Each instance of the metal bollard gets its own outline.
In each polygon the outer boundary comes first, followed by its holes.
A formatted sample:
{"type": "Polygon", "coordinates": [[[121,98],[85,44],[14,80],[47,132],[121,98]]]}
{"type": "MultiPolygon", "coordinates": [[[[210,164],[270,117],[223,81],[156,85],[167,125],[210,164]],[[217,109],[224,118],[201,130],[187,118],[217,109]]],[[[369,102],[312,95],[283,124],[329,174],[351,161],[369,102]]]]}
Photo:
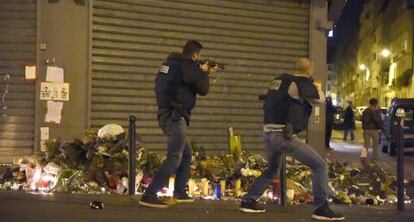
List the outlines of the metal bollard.
{"type": "Polygon", "coordinates": [[[128,194],[131,195],[135,195],[135,191],[136,189],[135,185],[136,171],[136,126],[135,121],[136,123],[136,117],[134,116],[130,116],[129,119],[128,141],[129,145],[129,171],[128,190],[128,194]]]}
{"type": "Polygon", "coordinates": [[[280,202],[282,206],[286,206],[286,186],[286,154],[282,154],[281,160],[280,175],[280,202]]]}
{"type": "Polygon", "coordinates": [[[405,207],[404,204],[404,144],[403,123],[405,115],[405,113],[403,109],[398,109],[397,112],[397,130],[396,137],[397,159],[397,208],[399,211],[403,211],[405,207]]]}

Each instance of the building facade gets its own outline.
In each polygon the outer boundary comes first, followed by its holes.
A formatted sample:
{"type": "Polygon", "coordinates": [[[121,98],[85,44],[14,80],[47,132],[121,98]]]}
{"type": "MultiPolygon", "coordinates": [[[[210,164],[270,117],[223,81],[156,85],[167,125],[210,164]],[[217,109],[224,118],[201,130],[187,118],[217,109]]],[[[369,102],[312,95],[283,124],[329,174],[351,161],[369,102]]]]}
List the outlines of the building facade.
{"type": "MultiPolygon", "coordinates": [[[[9,74],[11,78],[9,92],[5,97],[8,109],[0,120],[0,160],[9,162],[15,158],[32,154],[40,150],[41,140],[46,138],[68,140],[82,136],[89,127],[96,129],[108,123],[117,123],[127,128],[129,115],[137,116],[137,133],[146,147],[160,151],[165,149],[165,140],[156,120],[156,107],[153,90],[155,77],[160,65],[169,53],[178,51],[189,38],[199,40],[205,47],[205,56],[226,64],[226,72],[212,77],[210,95],[198,100],[189,134],[193,141],[211,151],[228,150],[227,127],[234,127],[242,137],[243,147],[248,150],[261,150],[262,105],[257,96],[263,94],[274,74],[293,71],[295,60],[301,57],[311,57],[317,65],[316,77],[324,82],[326,78],[326,58],[320,53],[326,49],[325,34],[327,27],[327,2],[323,0],[240,1],[220,0],[203,1],[183,0],[178,1],[164,0],[75,0],[2,0],[0,8],[0,74],[9,74]],[[60,124],[47,122],[45,118],[57,105],[40,99],[41,83],[46,81],[47,66],[56,66],[64,69],[64,82],[70,85],[70,100],[63,102],[60,124]],[[25,65],[36,65],[36,80],[25,80],[25,65]]],[[[322,111],[312,124],[315,131],[323,135],[324,120],[322,111]]]]}
{"type": "MultiPolygon", "coordinates": [[[[396,97],[403,98],[414,97],[413,84],[413,32],[414,20],[413,9],[406,6],[405,1],[401,0],[390,1],[386,0],[369,0],[367,1],[353,2],[349,0],[348,11],[352,7],[360,9],[354,11],[358,19],[357,23],[349,24],[351,23],[341,24],[336,27],[339,40],[334,53],[335,73],[335,77],[338,83],[340,83],[336,89],[338,97],[342,98],[342,105],[345,105],[344,101],[351,100],[357,106],[362,106],[367,105],[369,98],[374,97],[379,98],[381,106],[388,107],[392,99],[396,97]],[[349,29],[351,25],[358,29],[349,29]],[[342,37],[341,32],[345,33],[342,37]]],[[[344,16],[344,20],[348,19],[344,16]]]]}

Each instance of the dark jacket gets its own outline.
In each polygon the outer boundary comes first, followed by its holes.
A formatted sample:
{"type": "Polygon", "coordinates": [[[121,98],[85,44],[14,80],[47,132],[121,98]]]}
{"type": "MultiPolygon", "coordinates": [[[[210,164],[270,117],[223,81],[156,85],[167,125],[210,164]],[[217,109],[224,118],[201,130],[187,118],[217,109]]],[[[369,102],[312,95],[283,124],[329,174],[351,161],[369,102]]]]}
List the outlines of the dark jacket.
{"type": "Polygon", "coordinates": [[[351,107],[348,106],[345,110],[344,121],[344,128],[347,129],[355,129],[355,123],[354,112],[351,107]]]}
{"type": "Polygon", "coordinates": [[[382,122],[380,110],[376,109],[368,108],[364,110],[362,114],[362,128],[365,129],[382,129],[383,125],[383,120],[382,122]]]}
{"type": "Polygon", "coordinates": [[[328,125],[332,125],[334,120],[334,113],[336,112],[336,108],[333,106],[332,102],[326,102],[326,124],[328,125]]]}
{"type": "Polygon", "coordinates": [[[192,109],[193,109],[196,103],[197,94],[203,96],[207,95],[210,86],[209,83],[209,78],[207,74],[200,69],[198,64],[190,58],[178,53],[173,53],[168,56],[166,60],[162,65],[155,80],[155,91],[157,99],[158,111],[158,118],[160,122],[164,122],[170,118],[171,118],[173,111],[179,111],[189,124],[192,109]]]}

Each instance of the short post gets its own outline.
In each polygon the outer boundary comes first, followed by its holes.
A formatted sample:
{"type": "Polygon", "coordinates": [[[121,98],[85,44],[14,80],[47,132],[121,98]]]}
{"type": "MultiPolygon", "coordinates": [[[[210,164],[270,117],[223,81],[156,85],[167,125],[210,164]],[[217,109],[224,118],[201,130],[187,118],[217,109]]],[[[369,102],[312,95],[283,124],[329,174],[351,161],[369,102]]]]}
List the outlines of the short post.
{"type": "Polygon", "coordinates": [[[135,195],[136,185],[135,187],[136,169],[136,121],[136,117],[134,116],[130,116],[129,119],[128,141],[129,145],[129,171],[128,190],[128,194],[131,195],[135,195]]]}
{"type": "Polygon", "coordinates": [[[282,206],[286,206],[286,170],[286,154],[282,154],[281,160],[280,175],[280,202],[282,206]]]}
{"type": "Polygon", "coordinates": [[[397,117],[396,130],[397,130],[396,136],[397,160],[397,208],[400,212],[404,210],[404,203],[405,199],[404,194],[404,136],[403,129],[405,113],[403,109],[399,108],[396,113],[397,117]]]}

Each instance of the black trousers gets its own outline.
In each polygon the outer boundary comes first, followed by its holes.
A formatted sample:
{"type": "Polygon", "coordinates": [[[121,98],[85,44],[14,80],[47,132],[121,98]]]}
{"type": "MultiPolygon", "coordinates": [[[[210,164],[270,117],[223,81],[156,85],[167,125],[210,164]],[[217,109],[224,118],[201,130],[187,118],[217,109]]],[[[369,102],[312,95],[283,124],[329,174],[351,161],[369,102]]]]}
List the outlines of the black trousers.
{"type": "Polygon", "coordinates": [[[330,147],[329,143],[330,143],[332,132],[332,125],[331,123],[327,123],[326,125],[325,138],[325,147],[330,147]]]}

